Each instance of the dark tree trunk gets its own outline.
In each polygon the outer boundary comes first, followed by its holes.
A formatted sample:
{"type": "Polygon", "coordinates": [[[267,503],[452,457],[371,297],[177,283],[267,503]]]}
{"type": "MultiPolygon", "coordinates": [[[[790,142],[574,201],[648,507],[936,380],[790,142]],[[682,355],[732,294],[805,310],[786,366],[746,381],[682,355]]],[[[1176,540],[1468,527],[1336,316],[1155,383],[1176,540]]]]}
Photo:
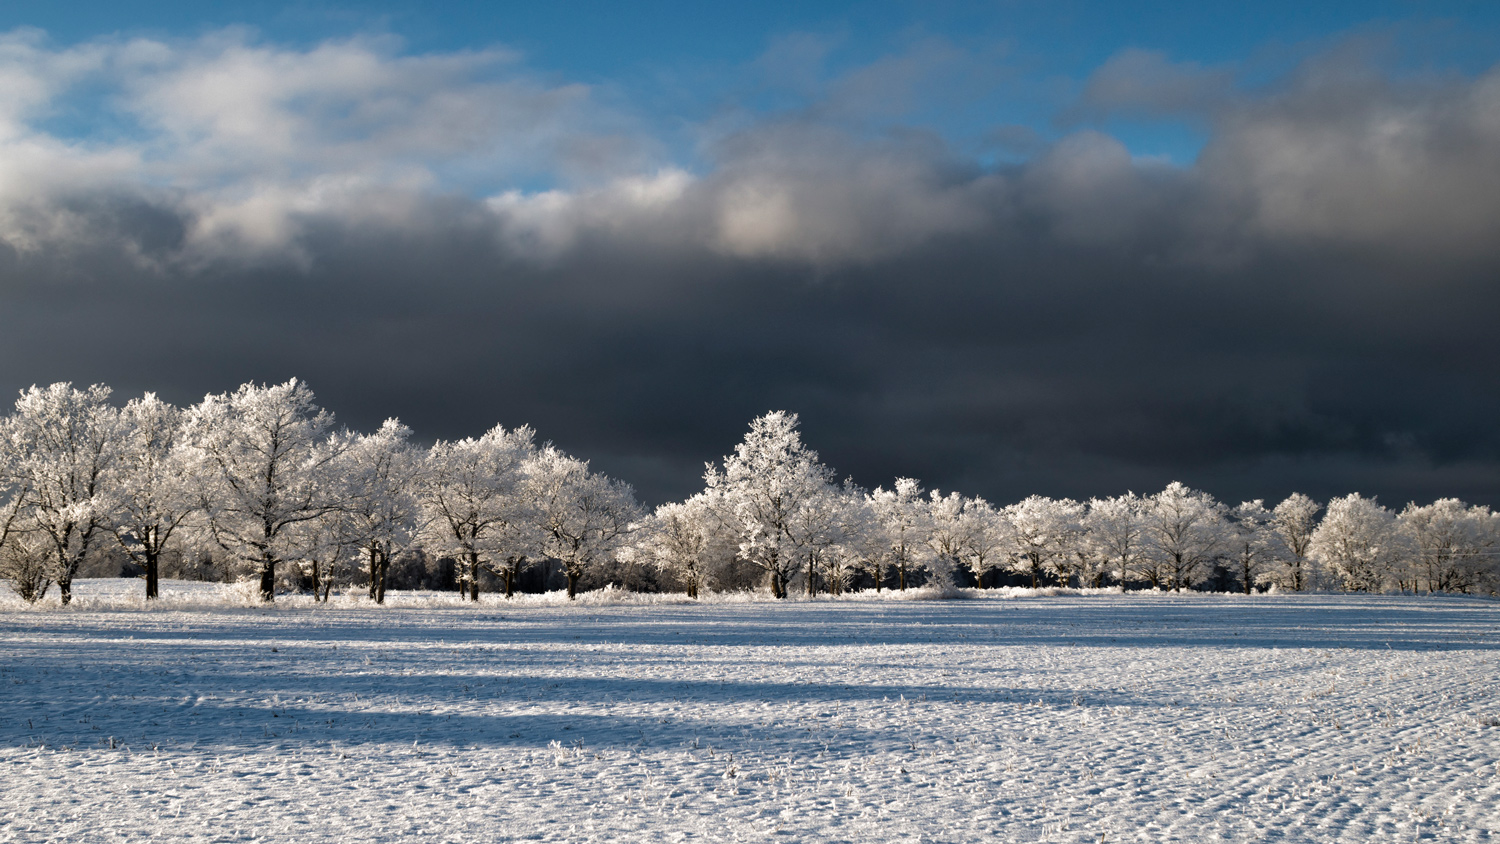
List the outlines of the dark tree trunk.
{"type": "Polygon", "coordinates": [[[505,569],[502,574],[504,589],[504,595],[506,599],[512,598],[516,573],[516,565],[513,564],[505,569]]]}
{"type": "Polygon", "coordinates": [[[262,561],[260,575],[260,595],[263,602],[273,602],[275,595],[275,560],[266,559],[262,561]]]}
{"type": "Polygon", "coordinates": [[[816,586],[814,566],[814,556],[810,554],[808,558],[807,577],[807,596],[810,598],[816,596],[816,586]]]}
{"type": "Polygon", "coordinates": [[[152,600],[159,597],[159,551],[155,546],[154,537],[152,542],[145,549],[146,587],[146,600],[152,600]]]}
{"type": "Polygon", "coordinates": [[[771,582],[773,597],[777,599],[784,599],[786,595],[782,574],[776,570],[771,570],[771,582]]]}
{"type": "Polygon", "coordinates": [[[370,550],[370,598],[378,604],[383,604],[384,600],[390,565],[389,552],[384,548],[373,546],[370,550]]]}
{"type": "Polygon", "coordinates": [[[477,602],[479,598],[479,585],[478,581],[479,565],[479,560],[477,552],[469,552],[464,563],[464,570],[459,583],[461,597],[477,602]]]}
{"type": "Polygon", "coordinates": [[[372,600],[378,600],[379,588],[379,551],[373,543],[367,550],[369,570],[368,598],[372,600]]]}
{"type": "Polygon", "coordinates": [[[576,600],[576,595],[577,575],[570,569],[565,571],[567,586],[567,595],[569,600],[576,600]]]}
{"type": "MultiPolygon", "coordinates": [[[[63,545],[57,545],[56,558],[58,562],[58,574],[56,581],[59,587],[61,603],[64,607],[70,604],[72,598],[71,585],[76,565],[70,565],[70,561],[63,545]]],[[[63,532],[64,536],[70,536],[74,527],[70,524],[63,532]]],[[[85,542],[85,551],[87,546],[85,542]]]]}

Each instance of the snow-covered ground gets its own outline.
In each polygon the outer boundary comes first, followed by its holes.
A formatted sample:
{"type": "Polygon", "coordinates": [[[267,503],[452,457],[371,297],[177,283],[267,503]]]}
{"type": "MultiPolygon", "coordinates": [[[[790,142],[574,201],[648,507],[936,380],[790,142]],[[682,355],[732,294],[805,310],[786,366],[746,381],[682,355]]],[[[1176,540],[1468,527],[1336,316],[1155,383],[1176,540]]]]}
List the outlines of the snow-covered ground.
{"type": "Polygon", "coordinates": [[[1500,841],[1500,603],[1480,599],[1340,596],[992,595],[965,600],[643,601],[608,595],[570,607],[543,600],[462,606],[444,596],[400,595],[385,609],[347,600],[320,607],[292,599],[269,609],[232,604],[218,588],[170,584],[161,606],[141,608],[134,583],[80,582],[79,606],[65,611],[0,603],[0,841],[741,841],[1500,841]]]}

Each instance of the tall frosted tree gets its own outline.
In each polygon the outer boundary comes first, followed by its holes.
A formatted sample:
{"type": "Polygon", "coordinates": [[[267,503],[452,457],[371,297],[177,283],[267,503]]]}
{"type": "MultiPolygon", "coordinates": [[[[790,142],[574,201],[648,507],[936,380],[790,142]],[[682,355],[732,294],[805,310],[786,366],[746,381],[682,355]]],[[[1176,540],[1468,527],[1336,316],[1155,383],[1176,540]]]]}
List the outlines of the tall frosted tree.
{"type": "Polygon", "coordinates": [[[98,384],[81,391],[69,383],[56,383],[44,388],[32,387],[22,392],[13,415],[4,421],[4,442],[11,459],[12,471],[25,495],[21,498],[24,521],[43,541],[48,553],[51,580],[58,584],[63,605],[71,603],[73,579],[87,554],[107,532],[112,508],[110,476],[119,452],[122,427],[119,410],[108,403],[110,388],[98,384]]]}
{"type": "Polygon", "coordinates": [[[425,471],[417,488],[422,515],[422,540],[429,551],[456,560],[461,594],[478,601],[480,566],[486,565],[501,574],[507,598],[512,594],[515,576],[523,559],[538,552],[541,541],[534,504],[527,487],[531,462],[536,453],[533,430],[526,426],[508,431],[498,425],[480,437],[435,443],[428,452],[425,471]]]}
{"type": "Polygon", "coordinates": [[[18,474],[15,460],[4,437],[0,435],[0,579],[4,579],[15,593],[30,604],[41,599],[51,584],[49,555],[41,537],[27,524],[25,510],[28,499],[26,481],[18,474]]]}
{"type": "Polygon", "coordinates": [[[413,541],[419,524],[420,506],[417,493],[425,466],[424,455],[411,445],[409,428],[395,419],[387,419],[376,433],[356,436],[344,451],[337,466],[345,491],[337,523],[346,545],[357,550],[368,576],[368,597],[383,605],[392,559],[413,541]]]}
{"type": "Polygon", "coordinates": [[[325,516],[342,505],[333,483],[332,470],[341,453],[340,441],[330,438],[334,416],[316,405],[312,391],[302,382],[293,378],[284,384],[268,386],[247,383],[231,393],[211,395],[187,411],[185,426],[187,446],[200,485],[199,506],[203,509],[212,539],[231,556],[250,567],[258,579],[261,600],[274,601],[277,564],[299,558],[306,533],[298,528],[325,516]]]}
{"type": "Polygon", "coordinates": [[[700,493],[682,502],[670,502],[657,508],[649,519],[644,520],[636,540],[637,554],[680,583],[690,598],[697,598],[709,576],[710,562],[718,538],[712,497],[705,493],[700,493]]]}
{"type": "Polygon", "coordinates": [[[878,488],[869,494],[868,502],[876,526],[884,540],[884,552],[887,565],[896,574],[898,589],[907,590],[912,573],[934,566],[941,559],[931,546],[933,528],[930,507],[918,482],[910,478],[898,478],[890,490],[878,488]]]}
{"type": "Polygon", "coordinates": [[[1092,552],[1117,579],[1122,590],[1126,589],[1144,551],[1145,531],[1144,501],[1132,491],[1123,495],[1105,499],[1091,499],[1084,520],[1086,542],[1092,552]]]}
{"type": "Polygon", "coordinates": [[[867,565],[875,539],[876,521],[867,493],[850,480],[846,480],[833,497],[832,506],[835,517],[829,537],[832,541],[818,551],[818,570],[829,593],[841,596],[857,572],[867,565]]]}
{"type": "Polygon", "coordinates": [[[121,414],[123,424],[115,470],[116,501],[110,525],[122,549],[145,570],[145,598],[158,598],[161,558],[191,515],[198,511],[198,496],[193,480],[192,461],[184,442],[184,412],[149,392],[142,397],[128,402],[121,414]]]}
{"type": "Polygon", "coordinates": [[[1206,493],[1188,488],[1179,482],[1172,482],[1161,492],[1145,500],[1145,532],[1149,556],[1154,564],[1146,570],[1154,587],[1180,591],[1193,585],[1202,569],[1224,548],[1228,536],[1224,507],[1206,493]]]}
{"type": "Polygon", "coordinates": [[[830,485],[824,493],[808,499],[790,513],[789,531],[799,552],[806,594],[810,597],[816,595],[820,579],[830,593],[841,593],[844,581],[863,546],[861,538],[871,527],[871,513],[866,504],[864,491],[849,483],[840,488],[830,485]]]}
{"type": "Polygon", "coordinates": [[[1053,499],[1053,528],[1051,532],[1052,552],[1050,558],[1050,566],[1059,584],[1065,586],[1076,586],[1092,584],[1102,571],[1102,564],[1092,556],[1086,542],[1085,505],[1070,499],[1053,499]]]}
{"type": "Polygon", "coordinates": [[[569,456],[549,445],[540,450],[529,464],[527,494],[535,508],[537,523],[543,534],[545,552],[562,563],[567,582],[568,599],[575,599],[579,581],[592,567],[601,563],[626,546],[633,525],[645,516],[628,484],[589,471],[587,462],[569,456]]]}
{"type": "Polygon", "coordinates": [[[1071,552],[1072,544],[1080,534],[1081,506],[1069,499],[1052,499],[1037,494],[1004,508],[1003,514],[1009,527],[1010,549],[1014,569],[1019,573],[1029,577],[1031,588],[1038,587],[1044,574],[1050,572],[1063,576],[1070,570],[1062,556],[1071,552]]]}
{"type": "Polygon", "coordinates": [[[986,575],[999,569],[1013,540],[1009,521],[983,498],[976,497],[966,501],[960,518],[961,526],[960,549],[964,563],[983,587],[986,575]]]}
{"type": "Polygon", "coordinates": [[[744,440],[723,461],[722,470],[709,465],[705,475],[706,486],[721,496],[739,540],[741,558],[766,572],[775,597],[787,597],[787,584],[803,559],[804,537],[795,530],[797,509],[817,506],[815,499],[834,494],[833,471],[819,462],[817,453],[802,443],[798,430],[799,420],[795,413],[776,411],[754,419],[744,440]]]}
{"type": "Polygon", "coordinates": [[[1394,515],[1374,499],[1354,493],[1329,502],[1324,516],[1312,535],[1309,547],[1310,555],[1318,560],[1337,576],[1346,591],[1382,591],[1389,581],[1391,571],[1403,558],[1403,539],[1397,531],[1394,515]]]}
{"type": "Polygon", "coordinates": [[[1303,591],[1309,586],[1308,564],[1312,535],[1318,524],[1318,514],[1322,506],[1306,495],[1294,492],[1273,509],[1273,523],[1286,549],[1284,564],[1278,574],[1278,580],[1281,585],[1294,591],[1303,591]]]}
{"type": "Polygon", "coordinates": [[[1239,505],[1230,511],[1227,536],[1230,556],[1237,570],[1245,594],[1251,594],[1256,586],[1266,579],[1269,571],[1275,562],[1288,556],[1283,542],[1274,525],[1274,515],[1264,507],[1264,500],[1256,499],[1239,505]]]}
{"type": "Polygon", "coordinates": [[[963,566],[963,543],[965,528],[963,517],[966,501],[957,491],[944,496],[937,489],[929,493],[929,500],[925,502],[929,527],[927,542],[933,554],[942,559],[945,567],[953,572],[963,566]]]}

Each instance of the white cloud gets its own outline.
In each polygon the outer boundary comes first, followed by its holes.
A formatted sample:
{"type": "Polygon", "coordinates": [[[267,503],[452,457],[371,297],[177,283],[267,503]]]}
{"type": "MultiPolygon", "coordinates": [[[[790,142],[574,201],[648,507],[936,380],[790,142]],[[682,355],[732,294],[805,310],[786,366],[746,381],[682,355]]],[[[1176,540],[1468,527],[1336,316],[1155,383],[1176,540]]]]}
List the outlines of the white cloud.
{"type": "Polygon", "coordinates": [[[474,173],[496,182],[567,170],[569,150],[580,148],[592,134],[611,139],[590,149],[589,168],[608,173],[607,149],[637,159],[609,110],[592,103],[587,86],[536,82],[519,68],[515,54],[502,50],[411,56],[389,40],[353,39],[294,49],[258,43],[246,32],[230,30],[189,42],[101,41],[64,49],[50,49],[40,32],[22,31],[0,36],[0,239],[22,248],[69,234],[66,224],[26,218],[40,206],[58,206],[63,196],[83,190],[140,192],[196,218],[189,246],[212,249],[235,243],[234,251],[287,248],[302,214],[325,212],[360,215],[364,195],[373,190],[465,191],[474,173]],[[51,114],[80,109],[74,95],[84,89],[111,113],[84,115],[113,133],[72,138],[44,129],[51,114]]]}
{"type": "Polygon", "coordinates": [[[1094,131],[1071,134],[1018,166],[987,172],[934,134],[884,124],[967,58],[944,42],[930,41],[820,83],[821,43],[790,44],[805,60],[794,70],[822,99],[788,114],[746,116],[734,132],[705,143],[696,173],[655,153],[663,146],[628,109],[604,104],[587,85],[542,81],[507,50],[410,55],[391,39],[352,38],[298,49],[266,43],[235,29],[188,41],[108,40],[58,48],[30,29],[0,35],[0,241],[21,250],[126,235],[100,228],[86,197],[122,197],[178,216],[180,236],[158,240],[156,261],[307,259],[300,240],[317,224],[424,231],[433,201],[456,197],[515,254],[551,260],[592,239],[826,266],[878,262],[946,238],[1046,236],[1071,245],[1151,242],[1170,256],[1234,255],[1251,241],[1342,243],[1385,249],[1491,249],[1500,201],[1500,70],[1478,78],[1396,82],[1377,72],[1341,74],[1317,65],[1272,90],[1229,94],[1223,74],[1136,50],[1119,54],[1094,74],[1086,100],[1098,107],[1170,110],[1215,102],[1212,140],[1193,169],[1135,159],[1117,139],[1094,131]]]}
{"type": "Polygon", "coordinates": [[[1456,254],[1494,251],[1500,201],[1500,68],[1472,81],[1432,80],[1398,83],[1364,74],[1320,67],[1273,97],[1240,103],[1223,118],[1200,161],[1205,189],[1243,206],[1251,230],[1259,237],[1302,243],[1322,242],[1456,254]]]}
{"type": "Polygon", "coordinates": [[[805,123],[754,129],[726,143],[716,172],[706,185],[708,210],[714,221],[712,246],[727,254],[744,257],[789,259],[819,264],[857,263],[885,258],[940,236],[973,233],[994,222],[1004,195],[1002,179],[985,176],[952,160],[942,143],[926,137],[861,141],[843,133],[805,123]]]}
{"type": "Polygon", "coordinates": [[[554,258],[574,246],[585,233],[595,232],[618,236],[627,233],[660,241],[664,236],[675,240],[687,235],[689,222],[680,213],[683,200],[696,181],[692,175],[680,169],[669,168],[652,175],[623,177],[598,188],[579,191],[552,190],[529,193],[513,190],[488,199],[486,204],[499,218],[504,240],[517,253],[538,259],[554,258]]]}

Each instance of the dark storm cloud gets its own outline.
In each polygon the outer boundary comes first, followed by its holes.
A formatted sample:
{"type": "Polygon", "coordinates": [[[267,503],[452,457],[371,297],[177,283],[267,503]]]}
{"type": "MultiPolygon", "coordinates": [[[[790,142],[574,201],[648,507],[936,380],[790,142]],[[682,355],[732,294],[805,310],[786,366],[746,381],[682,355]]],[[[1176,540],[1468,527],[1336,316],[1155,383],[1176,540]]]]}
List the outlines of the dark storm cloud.
{"type": "MultiPolygon", "coordinates": [[[[150,389],[181,403],[249,381],[304,377],[344,422],[367,430],[395,414],[430,439],[524,424],[660,500],[696,490],[703,463],[729,452],[752,416],[777,407],[801,413],[807,440],[838,470],[871,487],[900,475],[1004,502],[1035,492],[1076,496],[1153,490],[1176,478],[1229,499],[1363,491],[1392,504],[1450,494],[1500,505],[1500,347],[1492,324],[1500,307],[1500,77],[1394,81],[1371,68],[1314,64],[1273,89],[1220,104],[1209,145],[1191,170],[1139,162],[1110,136],[1081,130],[1017,167],[987,170],[922,132],[852,133],[805,115],[761,122],[713,144],[711,170],[696,176],[670,169],[603,180],[592,188],[471,200],[393,181],[344,183],[315,193],[292,183],[249,196],[150,188],[124,170],[92,193],[76,179],[28,195],[37,216],[21,221],[11,201],[0,267],[0,389],[56,380],[105,381],[127,395],[150,389]]],[[[1173,107],[1198,99],[1209,82],[1135,71],[1140,80],[1110,96],[1173,107]]]]}

